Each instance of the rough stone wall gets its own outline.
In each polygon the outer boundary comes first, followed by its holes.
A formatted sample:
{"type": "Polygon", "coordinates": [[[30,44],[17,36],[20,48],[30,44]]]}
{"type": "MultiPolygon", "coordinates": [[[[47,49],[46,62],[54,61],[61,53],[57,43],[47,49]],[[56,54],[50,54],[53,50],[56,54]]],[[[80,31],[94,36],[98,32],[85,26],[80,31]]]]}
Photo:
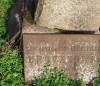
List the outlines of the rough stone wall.
{"type": "Polygon", "coordinates": [[[57,28],[65,30],[78,31],[95,31],[99,29],[100,25],[100,0],[94,0],[96,1],[92,0],[39,0],[39,3],[37,8],[36,17],[35,15],[35,20],[37,24],[37,25],[51,28],[57,28]]]}

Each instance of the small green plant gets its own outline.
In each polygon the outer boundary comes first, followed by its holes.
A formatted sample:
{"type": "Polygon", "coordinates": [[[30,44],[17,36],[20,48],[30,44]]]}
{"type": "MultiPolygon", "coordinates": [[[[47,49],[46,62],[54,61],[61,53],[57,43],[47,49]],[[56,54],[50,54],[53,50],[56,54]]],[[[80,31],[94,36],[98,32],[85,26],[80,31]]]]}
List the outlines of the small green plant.
{"type": "Polygon", "coordinates": [[[43,73],[37,78],[36,79],[33,84],[33,86],[85,86],[87,85],[83,82],[84,81],[80,79],[78,80],[73,80],[69,79],[67,75],[66,75],[64,71],[59,70],[56,68],[52,68],[54,69],[47,67],[45,67],[43,73]]]}
{"type": "Polygon", "coordinates": [[[93,80],[93,86],[100,86],[100,66],[98,70],[99,72],[99,76],[93,80]]]}
{"type": "Polygon", "coordinates": [[[4,52],[3,51],[0,55],[0,83],[1,85],[0,86],[24,86],[23,70],[23,62],[20,54],[18,52],[20,51],[18,49],[14,50],[10,50],[12,49],[8,50],[4,52]]]}
{"type": "Polygon", "coordinates": [[[93,86],[100,86],[100,77],[96,77],[98,78],[94,79],[93,84],[93,86]]]}

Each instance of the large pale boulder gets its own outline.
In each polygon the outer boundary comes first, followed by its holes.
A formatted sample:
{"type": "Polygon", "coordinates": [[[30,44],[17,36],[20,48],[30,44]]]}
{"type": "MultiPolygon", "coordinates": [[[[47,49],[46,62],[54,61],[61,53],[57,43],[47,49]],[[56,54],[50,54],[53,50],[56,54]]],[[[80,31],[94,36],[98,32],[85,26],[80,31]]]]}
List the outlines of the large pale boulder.
{"type": "Polygon", "coordinates": [[[64,30],[77,31],[95,31],[99,29],[100,23],[100,0],[39,0],[37,9],[35,17],[35,21],[37,25],[46,27],[51,28],[51,29],[56,28],[64,30]]]}

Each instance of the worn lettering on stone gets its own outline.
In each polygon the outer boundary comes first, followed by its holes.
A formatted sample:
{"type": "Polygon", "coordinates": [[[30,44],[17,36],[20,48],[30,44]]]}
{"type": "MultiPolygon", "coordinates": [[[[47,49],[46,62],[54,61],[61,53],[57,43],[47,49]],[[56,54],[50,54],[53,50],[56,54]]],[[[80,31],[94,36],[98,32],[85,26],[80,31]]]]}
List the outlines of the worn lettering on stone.
{"type": "Polygon", "coordinates": [[[65,70],[68,75],[73,79],[83,76],[84,80],[88,82],[89,81],[93,78],[97,76],[98,74],[97,70],[99,65],[98,64],[98,60],[100,60],[99,53],[100,49],[99,51],[100,46],[99,43],[100,43],[99,38],[99,36],[85,35],[87,36],[82,35],[76,36],[78,35],[60,35],[62,34],[54,35],[45,34],[43,35],[32,35],[26,34],[23,36],[24,46],[24,52],[25,64],[25,68],[26,80],[30,80],[37,76],[42,72],[43,66],[50,64],[51,67],[57,67],[57,68],[65,70]]]}

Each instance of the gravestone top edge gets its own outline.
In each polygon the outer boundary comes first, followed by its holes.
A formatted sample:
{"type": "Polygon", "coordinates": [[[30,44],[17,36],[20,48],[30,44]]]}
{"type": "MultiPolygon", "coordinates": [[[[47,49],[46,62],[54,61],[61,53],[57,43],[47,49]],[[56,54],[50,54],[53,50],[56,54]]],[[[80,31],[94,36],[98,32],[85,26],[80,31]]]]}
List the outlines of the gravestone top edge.
{"type": "Polygon", "coordinates": [[[55,33],[60,34],[83,34],[81,35],[86,34],[84,35],[90,34],[95,35],[95,34],[99,35],[100,33],[98,30],[97,32],[91,31],[77,31],[69,30],[65,31],[67,30],[63,30],[56,28],[54,28],[54,29],[41,26],[39,26],[35,24],[30,24],[25,18],[24,21],[22,28],[23,28],[22,31],[23,35],[24,33],[28,33],[41,34],[39,33],[44,34],[57,34],[55,33]]]}

